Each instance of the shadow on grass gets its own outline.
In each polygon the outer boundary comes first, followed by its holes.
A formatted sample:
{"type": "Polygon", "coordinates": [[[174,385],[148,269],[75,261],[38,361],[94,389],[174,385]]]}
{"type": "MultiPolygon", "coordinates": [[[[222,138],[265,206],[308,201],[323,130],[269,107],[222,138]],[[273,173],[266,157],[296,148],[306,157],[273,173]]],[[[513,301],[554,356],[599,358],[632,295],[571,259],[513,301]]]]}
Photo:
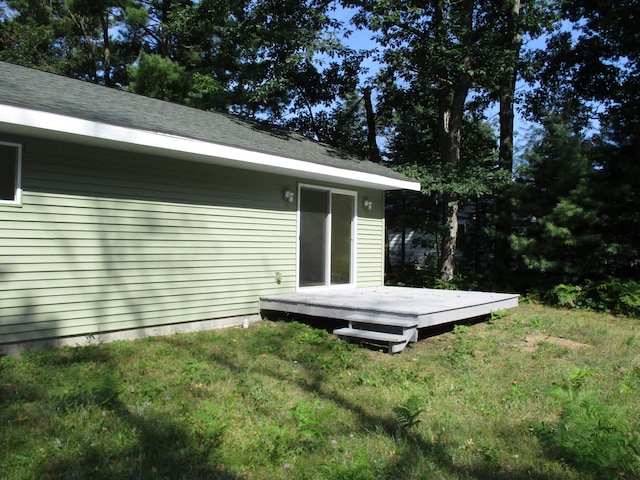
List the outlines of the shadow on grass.
{"type": "Polygon", "coordinates": [[[42,462],[33,478],[96,479],[131,478],[142,479],[208,479],[233,480],[235,476],[222,470],[215,462],[214,447],[196,439],[188,432],[165,415],[153,415],[147,418],[133,414],[122,405],[114,411],[110,411],[108,415],[117,415],[128,422],[135,434],[136,439],[119,449],[112,449],[90,444],[81,447],[69,446],[76,449],[72,455],[61,454],[55,460],[42,462]]]}
{"type": "MultiPolygon", "coordinates": [[[[207,479],[230,480],[237,478],[232,474],[226,472],[218,460],[219,437],[191,428],[189,423],[179,416],[160,411],[147,405],[141,407],[125,405],[119,398],[121,387],[116,373],[117,365],[110,364],[106,373],[83,379],[77,379],[74,385],[52,399],[53,411],[60,413],[61,418],[49,420],[48,427],[51,431],[51,442],[55,447],[48,451],[32,469],[32,478],[61,479],[104,479],[125,478],[148,479],[207,479]],[[76,428],[74,421],[79,421],[85,428],[76,428]]],[[[76,349],[73,353],[74,359],[70,359],[66,352],[60,352],[60,362],[75,361],[84,361],[83,356],[87,353],[95,362],[95,351],[76,349]]],[[[101,356],[98,361],[106,361],[101,356]]]]}
{"type": "MultiPolygon", "coordinates": [[[[535,480],[539,479],[554,480],[550,475],[538,475],[516,466],[505,468],[497,462],[490,461],[472,468],[456,464],[451,454],[451,449],[457,446],[427,439],[415,432],[403,432],[399,430],[392,412],[373,413],[364,406],[348,399],[332,386],[329,376],[339,371],[339,364],[345,360],[338,358],[335,365],[319,366],[313,362],[302,362],[303,374],[288,375],[269,367],[264,363],[252,366],[252,371],[309,392],[313,397],[323,398],[353,413],[359,420],[361,433],[381,432],[394,440],[399,446],[398,452],[387,465],[378,468],[378,473],[372,478],[424,478],[425,473],[429,472],[447,478],[468,478],[502,480],[525,479],[535,480]]],[[[291,362],[289,337],[278,335],[265,335],[260,337],[263,348],[285,362],[291,362]]],[[[219,350],[209,359],[225,366],[231,372],[242,373],[248,368],[238,356],[227,350],[219,350]]],[[[313,345],[320,349],[319,356],[340,356],[342,349],[333,347],[333,340],[328,339],[322,346],[313,345]]],[[[348,346],[349,354],[358,356],[357,347],[348,346]]],[[[519,435],[521,426],[515,425],[512,435],[519,435]]]]}

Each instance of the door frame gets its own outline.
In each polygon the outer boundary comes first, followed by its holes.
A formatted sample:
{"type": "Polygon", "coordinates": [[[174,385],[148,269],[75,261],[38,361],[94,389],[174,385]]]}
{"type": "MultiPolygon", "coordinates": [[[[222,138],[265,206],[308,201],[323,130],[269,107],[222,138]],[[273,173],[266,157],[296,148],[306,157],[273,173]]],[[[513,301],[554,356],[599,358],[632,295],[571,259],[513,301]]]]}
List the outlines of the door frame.
{"type": "Polygon", "coordinates": [[[355,288],[357,284],[357,241],[358,195],[358,191],[313,184],[299,183],[297,191],[296,260],[296,290],[328,289],[335,288],[355,288]],[[308,189],[321,191],[329,193],[329,199],[330,206],[326,221],[325,242],[325,284],[312,286],[300,286],[301,234],[301,193],[303,189],[308,189]],[[331,219],[332,212],[331,206],[333,194],[347,195],[353,197],[353,213],[351,225],[351,253],[350,276],[350,283],[346,284],[331,284],[331,219]]]}

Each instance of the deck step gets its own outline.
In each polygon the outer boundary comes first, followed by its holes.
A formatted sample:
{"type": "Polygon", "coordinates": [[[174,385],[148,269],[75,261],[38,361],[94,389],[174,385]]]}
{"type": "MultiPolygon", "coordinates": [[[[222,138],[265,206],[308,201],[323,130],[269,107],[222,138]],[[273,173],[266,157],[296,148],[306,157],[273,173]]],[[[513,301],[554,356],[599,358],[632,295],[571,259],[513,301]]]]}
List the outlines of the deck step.
{"type": "Polygon", "coordinates": [[[383,325],[394,326],[405,328],[414,328],[418,326],[418,322],[414,319],[409,320],[401,319],[394,319],[387,316],[383,317],[375,317],[371,315],[361,314],[353,314],[349,315],[345,315],[344,319],[354,323],[381,324],[383,325]]]}
{"type": "Polygon", "coordinates": [[[360,321],[350,321],[347,327],[355,330],[368,331],[372,332],[402,336],[411,342],[416,342],[418,339],[418,330],[417,326],[408,327],[377,323],[373,323],[360,321]]]}
{"type": "Polygon", "coordinates": [[[408,343],[410,339],[407,337],[402,335],[382,332],[345,327],[334,330],[333,333],[342,339],[355,339],[363,342],[367,342],[379,345],[379,344],[386,345],[389,349],[389,353],[396,353],[402,351],[408,343]]]}
{"type": "Polygon", "coordinates": [[[348,321],[348,328],[359,330],[399,335],[411,342],[416,342],[418,339],[418,324],[415,320],[382,318],[371,318],[370,316],[354,314],[346,317],[348,321]]]}

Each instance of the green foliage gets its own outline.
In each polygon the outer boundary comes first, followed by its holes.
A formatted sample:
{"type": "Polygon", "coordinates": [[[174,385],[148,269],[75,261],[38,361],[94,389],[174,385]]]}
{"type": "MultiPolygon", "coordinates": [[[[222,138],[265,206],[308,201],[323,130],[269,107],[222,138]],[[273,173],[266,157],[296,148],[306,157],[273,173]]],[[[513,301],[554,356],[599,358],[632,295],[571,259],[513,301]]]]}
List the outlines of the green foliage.
{"type": "Polygon", "coordinates": [[[566,387],[554,390],[554,397],[561,407],[557,421],[549,423],[540,423],[535,426],[536,432],[548,448],[556,454],[579,468],[596,474],[605,478],[612,478],[618,475],[624,476],[628,473],[634,476],[640,474],[640,424],[631,420],[627,408],[616,405],[602,399],[598,391],[585,388],[588,379],[597,374],[597,370],[587,366],[574,368],[571,372],[566,387]]]}
{"type": "Polygon", "coordinates": [[[640,318],[640,282],[631,280],[609,279],[604,281],[595,283],[590,285],[589,296],[595,302],[606,305],[607,310],[640,318]]]}
{"type": "Polygon", "coordinates": [[[352,480],[369,480],[375,478],[375,468],[369,460],[365,452],[360,451],[351,462],[344,464],[336,464],[325,466],[322,468],[325,478],[331,479],[352,480]]]}
{"type": "Polygon", "coordinates": [[[298,447],[297,437],[295,433],[287,427],[269,423],[265,425],[262,431],[263,447],[270,459],[274,463],[279,463],[288,456],[293,455],[298,447]]]}
{"type": "Polygon", "coordinates": [[[628,473],[634,476],[640,474],[640,425],[627,422],[628,415],[624,408],[612,405],[602,400],[594,390],[558,389],[554,394],[561,406],[560,414],[556,423],[536,425],[536,432],[548,448],[566,461],[580,469],[594,473],[604,478],[613,478],[628,473]]]}
{"type": "Polygon", "coordinates": [[[596,370],[588,366],[581,367],[575,367],[572,371],[569,377],[569,388],[574,391],[579,390],[583,388],[588,378],[593,376],[597,374],[596,370]]]}
{"type": "Polygon", "coordinates": [[[213,77],[196,72],[192,75],[191,88],[188,93],[188,98],[185,99],[185,103],[196,108],[218,111],[225,111],[228,105],[229,97],[226,86],[223,82],[213,77]]]}
{"type": "Polygon", "coordinates": [[[474,345],[469,333],[469,326],[459,324],[454,326],[453,333],[453,339],[450,345],[448,346],[445,359],[455,366],[461,366],[467,363],[470,358],[474,356],[474,345]]]}
{"type": "Polygon", "coordinates": [[[494,311],[490,313],[490,322],[494,322],[503,318],[504,318],[509,315],[509,311],[505,309],[502,310],[494,311]]]}
{"type": "Polygon", "coordinates": [[[317,329],[310,332],[305,330],[301,331],[298,337],[298,341],[302,344],[319,345],[326,344],[328,340],[328,331],[321,329],[317,329]]]}
{"type": "Polygon", "coordinates": [[[576,307],[579,303],[583,294],[583,290],[580,286],[560,284],[552,289],[550,293],[552,296],[555,303],[560,306],[567,307],[576,307]]]}
{"type": "Polygon", "coordinates": [[[624,280],[612,278],[604,280],[587,282],[583,285],[572,285],[560,284],[552,288],[544,298],[551,304],[571,308],[580,308],[599,311],[608,312],[640,318],[640,283],[632,280],[624,280]]]}
{"type": "Polygon", "coordinates": [[[512,408],[516,406],[521,402],[529,398],[529,394],[522,390],[521,386],[516,382],[512,382],[508,393],[502,396],[502,401],[506,408],[512,408]]]}
{"type": "Polygon", "coordinates": [[[75,0],[48,2],[9,0],[0,12],[0,59],[37,67],[71,76],[201,108],[235,112],[248,116],[268,117],[272,122],[283,124],[300,117],[314,136],[322,129],[315,125],[315,110],[325,107],[355,91],[360,67],[360,54],[341,46],[340,22],[329,17],[329,6],[326,2],[310,1],[255,2],[247,0],[224,2],[167,1],[132,2],[75,0]]]}
{"type": "Polygon", "coordinates": [[[418,427],[421,422],[420,416],[424,413],[424,400],[420,397],[416,395],[413,395],[408,398],[400,405],[393,408],[395,426],[398,432],[403,434],[407,434],[418,427]]]}
{"type": "Polygon", "coordinates": [[[625,373],[624,377],[620,383],[620,393],[634,393],[640,391],[640,367],[635,367],[625,373]]]}
{"type": "MultiPolygon", "coordinates": [[[[609,276],[624,278],[638,278],[638,261],[640,250],[640,219],[637,206],[640,181],[637,154],[640,143],[640,113],[637,103],[640,70],[637,44],[638,24],[623,13],[634,3],[627,0],[613,3],[597,0],[587,5],[573,2],[562,2],[563,23],[568,27],[553,32],[543,49],[533,56],[535,79],[543,87],[527,92],[527,106],[535,119],[545,125],[549,118],[561,118],[581,140],[578,146],[590,161],[589,178],[574,195],[554,195],[555,178],[550,176],[546,182],[549,195],[543,189],[539,192],[557,202],[557,214],[548,218],[549,232],[572,242],[566,249],[550,244],[557,258],[569,252],[569,260],[565,263],[575,278],[565,277],[562,281],[574,283],[609,276]],[[585,248],[574,256],[581,242],[585,248]]],[[[548,171],[563,179],[561,170],[562,156],[556,155],[559,168],[548,171]]],[[[554,268],[559,264],[552,262],[538,266],[554,268]]],[[[550,252],[540,257],[552,261],[550,252]]]]}
{"type": "Polygon", "coordinates": [[[316,401],[312,403],[306,402],[299,402],[290,410],[289,415],[297,424],[298,444],[305,446],[312,447],[320,440],[327,437],[330,430],[331,419],[336,412],[332,409],[323,407],[320,401],[316,401]]]}
{"type": "Polygon", "coordinates": [[[190,80],[185,68],[172,60],[156,54],[147,54],[142,51],[138,59],[136,65],[129,68],[129,74],[131,78],[131,82],[128,89],[134,93],[164,100],[179,102],[184,100],[190,88],[189,84],[190,80]]]}
{"type": "Polygon", "coordinates": [[[519,169],[515,193],[515,209],[521,219],[519,226],[520,235],[512,235],[512,247],[522,260],[520,268],[554,279],[556,283],[568,283],[594,275],[600,275],[606,268],[608,259],[602,250],[605,243],[598,212],[602,204],[592,195],[597,187],[591,158],[586,153],[586,141],[572,130],[571,124],[559,117],[553,117],[548,119],[533,138],[525,156],[525,161],[519,169]]]}
{"type": "Polygon", "coordinates": [[[356,24],[374,31],[380,47],[376,55],[382,66],[378,79],[380,93],[378,110],[392,134],[389,144],[389,155],[398,170],[421,181],[423,195],[428,197],[427,206],[410,214],[423,225],[415,227],[418,231],[437,234],[440,261],[439,276],[448,282],[454,275],[456,232],[451,226],[457,223],[457,206],[493,195],[511,180],[511,171],[499,168],[496,137],[490,125],[471,106],[474,102],[467,102],[468,92],[491,90],[506,76],[512,78],[518,61],[511,55],[513,48],[510,42],[504,42],[504,32],[510,29],[508,9],[485,9],[484,5],[472,2],[446,2],[409,5],[405,2],[392,0],[383,2],[362,2],[355,18],[356,24]],[[493,35],[493,31],[500,31],[502,35],[493,35]]]}

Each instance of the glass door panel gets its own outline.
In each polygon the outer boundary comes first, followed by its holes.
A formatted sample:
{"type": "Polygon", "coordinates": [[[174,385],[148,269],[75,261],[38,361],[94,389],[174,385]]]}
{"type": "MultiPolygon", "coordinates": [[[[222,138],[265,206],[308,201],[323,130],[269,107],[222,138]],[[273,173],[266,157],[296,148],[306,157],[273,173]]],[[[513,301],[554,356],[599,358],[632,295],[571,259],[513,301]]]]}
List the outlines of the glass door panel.
{"type": "Polygon", "coordinates": [[[342,194],[333,193],[331,197],[331,267],[330,274],[331,284],[347,284],[351,283],[351,267],[353,246],[352,243],[352,229],[354,209],[354,196],[342,194]]]}
{"type": "Polygon", "coordinates": [[[329,191],[301,188],[300,193],[300,226],[299,277],[300,287],[326,285],[327,229],[327,221],[329,210],[329,191]]]}

